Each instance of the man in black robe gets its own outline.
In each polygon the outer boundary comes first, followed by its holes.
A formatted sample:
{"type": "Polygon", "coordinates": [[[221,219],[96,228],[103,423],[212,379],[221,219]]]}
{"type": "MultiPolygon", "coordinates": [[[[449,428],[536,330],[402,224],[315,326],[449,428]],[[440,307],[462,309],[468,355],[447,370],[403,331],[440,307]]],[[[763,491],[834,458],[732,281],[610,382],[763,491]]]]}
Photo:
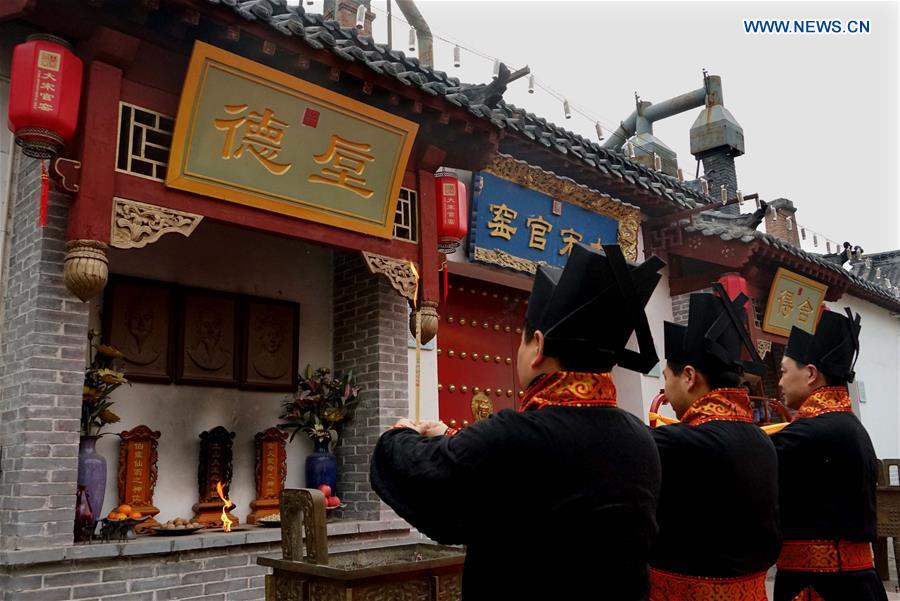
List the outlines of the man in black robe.
{"type": "Polygon", "coordinates": [[[772,437],[778,454],[781,519],[785,542],[778,564],[775,588],[775,601],[857,601],[886,600],[886,593],[873,565],[871,544],[876,538],[876,515],[875,498],[878,464],[870,438],[852,410],[847,384],[854,380],[854,364],[859,351],[860,317],[847,309],[846,316],[830,311],[823,312],[814,335],[793,327],[782,362],[781,386],[787,406],[797,410],[793,422],[772,437]]]}
{"type": "Polygon", "coordinates": [[[777,457],[771,441],[754,423],[751,403],[741,381],[745,370],[762,376],[765,372],[745,327],[743,306],[747,299],[742,293],[733,301],[729,300],[722,285],[714,285],[718,295],[703,293],[691,294],[687,326],[665,323],[665,394],[681,422],[658,427],[652,431],[660,454],[663,478],[658,513],[659,534],[651,554],[650,601],[721,600],[736,601],[766,601],[765,581],[767,569],[777,560],[781,542],[778,520],[777,457]],[[742,348],[746,348],[750,360],[742,360],[742,348]]]}
{"type": "Polygon", "coordinates": [[[442,543],[467,545],[463,582],[463,601],[577,599],[635,601],[644,599],[647,591],[647,558],[656,529],[655,514],[660,477],[658,456],[649,432],[638,418],[616,407],[615,386],[609,373],[615,364],[647,372],[658,362],[643,309],[658,281],[662,262],[654,257],[639,266],[627,264],[618,246],[604,246],[602,253],[580,245],[575,247],[564,270],[540,266],[528,305],[524,330],[517,356],[518,378],[527,389],[520,412],[504,410],[457,432],[438,421],[416,425],[404,419],[379,439],[371,464],[370,480],[377,494],[402,517],[432,539],[442,543]],[[633,331],[637,336],[640,352],[624,349],[633,331]]]}

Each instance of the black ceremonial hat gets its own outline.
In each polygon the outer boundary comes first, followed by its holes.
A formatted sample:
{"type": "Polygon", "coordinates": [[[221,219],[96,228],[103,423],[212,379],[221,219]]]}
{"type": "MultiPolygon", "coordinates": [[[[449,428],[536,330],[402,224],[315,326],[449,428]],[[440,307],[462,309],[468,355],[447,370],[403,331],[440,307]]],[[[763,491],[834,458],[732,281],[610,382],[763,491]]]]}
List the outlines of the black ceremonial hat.
{"type": "Polygon", "coordinates": [[[846,316],[832,311],[823,311],[814,335],[793,326],[785,351],[785,355],[803,364],[813,364],[824,374],[839,378],[846,378],[849,383],[855,379],[854,367],[859,350],[859,333],[861,329],[859,313],[854,316],[850,308],[845,308],[846,316]]]}
{"type": "Polygon", "coordinates": [[[545,334],[545,355],[552,357],[566,356],[567,369],[575,371],[606,372],[616,365],[644,373],[649,372],[658,361],[644,308],[661,276],[658,271],[666,264],[655,256],[638,265],[627,262],[618,245],[603,245],[602,251],[579,244],[574,246],[564,270],[543,266],[538,269],[526,314],[528,325],[545,334]],[[625,348],[632,333],[636,333],[640,351],[636,352],[625,348]]]}
{"type": "Polygon", "coordinates": [[[746,320],[743,307],[748,298],[741,292],[732,302],[721,284],[716,283],[712,285],[718,294],[696,293],[690,296],[688,325],[680,325],[669,322],[664,323],[666,359],[675,363],[690,364],[701,370],[716,373],[724,371],[750,372],[762,376],[768,371],[758,354],[746,329],[746,320]],[[750,360],[742,360],[742,348],[747,350],[750,360]]]}

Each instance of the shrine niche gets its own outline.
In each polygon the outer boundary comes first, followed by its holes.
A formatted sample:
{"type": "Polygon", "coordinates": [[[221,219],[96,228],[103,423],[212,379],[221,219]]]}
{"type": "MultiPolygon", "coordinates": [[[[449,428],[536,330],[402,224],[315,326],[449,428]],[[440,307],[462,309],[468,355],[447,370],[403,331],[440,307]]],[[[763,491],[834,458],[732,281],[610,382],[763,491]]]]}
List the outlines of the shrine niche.
{"type": "MultiPolygon", "coordinates": [[[[217,484],[222,483],[225,496],[228,497],[233,471],[233,441],[236,435],[220,425],[211,430],[203,432],[199,436],[201,440],[198,471],[199,501],[193,507],[194,521],[202,523],[207,527],[223,527],[221,516],[225,504],[216,490],[217,484]]],[[[228,512],[227,516],[235,525],[239,524],[239,519],[228,512]]],[[[234,510],[234,504],[229,509],[234,510]]]]}
{"type": "Polygon", "coordinates": [[[133,512],[138,512],[150,518],[135,526],[135,532],[139,533],[160,526],[154,518],[160,511],[153,503],[153,495],[158,475],[157,468],[158,454],[157,447],[161,432],[151,430],[147,425],[140,425],[130,430],[119,433],[118,489],[119,505],[130,505],[133,512]]]}
{"type": "Polygon", "coordinates": [[[286,441],[288,436],[287,432],[276,427],[272,427],[255,435],[256,461],[256,499],[250,504],[252,512],[247,519],[248,523],[255,524],[262,518],[280,512],[279,496],[284,487],[286,476],[286,441]]]}

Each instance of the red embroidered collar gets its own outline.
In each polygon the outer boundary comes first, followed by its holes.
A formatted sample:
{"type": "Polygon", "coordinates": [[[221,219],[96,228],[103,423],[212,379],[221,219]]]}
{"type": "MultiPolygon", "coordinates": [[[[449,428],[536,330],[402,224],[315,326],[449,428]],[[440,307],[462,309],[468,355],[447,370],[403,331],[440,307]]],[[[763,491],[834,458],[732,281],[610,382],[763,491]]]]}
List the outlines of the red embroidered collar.
{"type": "Polygon", "coordinates": [[[541,376],[527,390],[521,405],[523,411],[534,410],[550,405],[585,407],[605,406],[610,407],[616,407],[616,389],[610,373],[568,372],[560,371],[541,376]]]}
{"type": "Polygon", "coordinates": [[[794,419],[815,417],[823,414],[835,412],[852,412],[852,407],[848,389],[845,387],[837,386],[835,387],[822,387],[817,389],[807,397],[796,414],[794,419]]]}
{"type": "Polygon", "coordinates": [[[740,389],[716,389],[697,399],[688,409],[681,418],[681,422],[692,426],[696,426],[713,421],[732,421],[753,422],[752,409],[747,390],[742,388],[740,389]]]}

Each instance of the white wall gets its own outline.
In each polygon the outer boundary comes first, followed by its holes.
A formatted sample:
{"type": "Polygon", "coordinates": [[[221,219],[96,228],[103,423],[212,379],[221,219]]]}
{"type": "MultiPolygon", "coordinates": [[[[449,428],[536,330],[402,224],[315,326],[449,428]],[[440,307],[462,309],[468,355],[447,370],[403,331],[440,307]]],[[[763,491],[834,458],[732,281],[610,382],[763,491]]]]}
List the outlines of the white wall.
{"type": "MultiPolygon", "coordinates": [[[[660,270],[662,277],[645,309],[659,360],[659,364],[649,375],[645,375],[617,367],[612,371],[617,388],[619,407],[633,413],[647,423],[650,405],[652,400],[664,385],[662,370],[665,365],[664,350],[664,321],[673,321],[668,268],[660,270]]],[[[646,260],[643,245],[643,236],[639,231],[638,240],[638,255],[641,261],[646,260]]],[[[633,335],[628,347],[637,351],[636,338],[633,335]]],[[[674,414],[667,405],[661,413],[675,417],[674,414]]]]}
{"type": "MultiPolygon", "coordinates": [[[[110,250],[110,272],[193,286],[300,302],[300,343],[299,366],[332,366],[332,252],[325,248],[210,222],[202,222],[189,239],[177,234],[167,234],[156,243],[142,249],[110,250]]],[[[236,433],[233,450],[234,464],[231,498],[239,507],[234,513],[244,522],[255,494],[255,464],[254,435],[278,423],[281,402],[286,393],[246,391],[224,388],[137,383],[119,388],[113,395],[113,409],[123,420],[105,429],[113,434],[144,424],[163,433],[159,442],[159,476],[154,498],[161,519],[192,516],[191,507],[198,499],[197,473],[200,433],[220,425],[236,433]]],[[[301,433],[287,448],[287,487],[304,485],[304,460],[312,450],[312,443],[301,433]]],[[[109,512],[117,503],[118,436],[105,436],[97,448],[107,459],[109,472],[104,512],[109,512]]],[[[100,329],[99,302],[92,302],[92,328],[100,329]]]]}
{"type": "Polygon", "coordinates": [[[891,316],[888,310],[855,297],[845,295],[837,302],[828,304],[831,310],[843,312],[845,306],[861,315],[860,352],[855,369],[861,393],[860,411],[861,419],[871,438],[879,458],[900,458],[900,387],[900,318],[891,316]]]}

